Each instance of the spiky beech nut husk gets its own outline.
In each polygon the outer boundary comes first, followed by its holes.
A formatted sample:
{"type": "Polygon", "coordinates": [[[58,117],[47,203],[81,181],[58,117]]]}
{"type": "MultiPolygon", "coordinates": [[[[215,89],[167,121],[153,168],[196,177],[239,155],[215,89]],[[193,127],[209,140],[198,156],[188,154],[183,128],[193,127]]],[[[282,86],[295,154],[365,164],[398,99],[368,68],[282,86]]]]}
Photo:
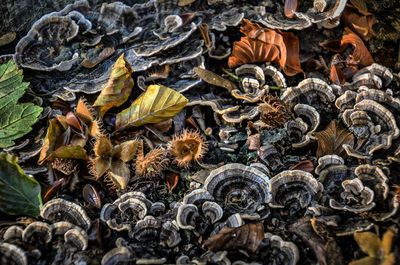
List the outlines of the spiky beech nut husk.
{"type": "Polygon", "coordinates": [[[173,139],[168,143],[168,152],[175,157],[174,162],[180,167],[189,167],[193,161],[198,161],[202,159],[207,151],[208,148],[205,140],[198,131],[184,130],[181,134],[175,135],[173,139]]]}
{"type": "Polygon", "coordinates": [[[143,143],[141,140],[138,144],[138,152],[137,157],[135,163],[135,172],[138,177],[151,178],[155,177],[161,174],[164,169],[165,169],[169,162],[169,158],[166,158],[166,153],[163,149],[159,148],[155,148],[145,155],[144,156],[143,143]]]}

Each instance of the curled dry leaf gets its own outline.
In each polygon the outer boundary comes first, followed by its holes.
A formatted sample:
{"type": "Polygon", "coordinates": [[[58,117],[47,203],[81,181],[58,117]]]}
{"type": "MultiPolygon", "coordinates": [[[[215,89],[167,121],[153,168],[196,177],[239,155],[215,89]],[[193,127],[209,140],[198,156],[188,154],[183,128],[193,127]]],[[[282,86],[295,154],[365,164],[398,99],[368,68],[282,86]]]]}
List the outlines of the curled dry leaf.
{"type": "Polygon", "coordinates": [[[194,69],[193,69],[198,76],[204,81],[208,83],[216,86],[225,88],[230,92],[234,89],[238,89],[236,85],[232,82],[220,76],[209,70],[198,67],[194,67],[194,69]]]}
{"type": "Polygon", "coordinates": [[[124,54],[122,54],[115,63],[112,71],[109,80],[94,103],[92,107],[99,107],[101,118],[111,108],[120,106],[128,99],[132,89],[134,82],[131,76],[132,70],[130,64],[124,60],[124,54]]]}
{"type": "Polygon", "coordinates": [[[346,7],[341,15],[341,19],[344,25],[348,26],[349,28],[360,36],[366,41],[370,40],[374,36],[374,32],[372,28],[375,21],[375,17],[373,13],[368,12],[364,1],[356,1],[359,2],[363,2],[358,5],[346,4],[346,7]]]}
{"type": "Polygon", "coordinates": [[[90,204],[95,207],[99,209],[101,208],[101,200],[100,196],[97,191],[92,185],[88,184],[86,184],[83,189],[82,191],[82,195],[85,200],[90,204]]]}
{"type": "Polygon", "coordinates": [[[301,68],[299,56],[299,40],[292,32],[283,32],[278,30],[263,28],[257,24],[253,24],[248,20],[244,18],[240,31],[246,35],[239,41],[234,43],[232,55],[228,58],[228,66],[231,68],[247,63],[268,62],[276,62],[280,64],[285,74],[291,76],[304,72],[301,68]]]}
{"type": "Polygon", "coordinates": [[[222,250],[236,250],[240,249],[245,250],[251,252],[255,252],[260,244],[264,237],[264,227],[262,223],[250,223],[236,228],[224,227],[219,233],[213,236],[205,241],[205,246],[212,251],[216,252],[222,250]]]}
{"type": "Polygon", "coordinates": [[[57,120],[57,119],[54,118],[49,120],[49,126],[47,129],[47,131],[39,157],[38,164],[41,165],[50,155],[55,149],[55,145],[57,141],[57,139],[61,136],[63,129],[61,125],[57,120]]]}
{"type": "Polygon", "coordinates": [[[178,92],[162,85],[150,85],[145,92],[134,101],[131,106],[118,114],[116,120],[116,129],[121,130],[130,127],[135,127],[151,123],[156,123],[167,120],[173,117],[181,111],[187,103],[188,99],[178,92]]]}
{"type": "Polygon", "coordinates": [[[285,0],[284,3],[284,13],[286,17],[291,18],[295,17],[295,15],[293,11],[297,11],[298,5],[298,1],[296,0],[285,0]]]}
{"type": "Polygon", "coordinates": [[[347,157],[347,154],[343,148],[343,144],[348,144],[353,147],[354,143],[354,135],[345,128],[341,126],[341,125],[337,120],[333,120],[327,127],[325,130],[316,133],[315,135],[317,139],[318,145],[316,156],[319,158],[325,155],[331,154],[335,154],[342,157],[347,157]]]}
{"type": "Polygon", "coordinates": [[[179,175],[176,173],[174,173],[170,172],[172,173],[167,173],[165,177],[166,178],[166,182],[168,190],[171,192],[175,189],[178,183],[179,179],[179,175]]]}
{"type": "Polygon", "coordinates": [[[346,33],[343,35],[341,40],[327,40],[319,44],[324,48],[331,51],[336,52],[344,52],[349,46],[353,46],[353,52],[346,59],[347,64],[353,65],[357,65],[362,67],[371,65],[374,61],[372,57],[361,38],[360,38],[354,33],[350,29],[346,28],[346,33]]]}

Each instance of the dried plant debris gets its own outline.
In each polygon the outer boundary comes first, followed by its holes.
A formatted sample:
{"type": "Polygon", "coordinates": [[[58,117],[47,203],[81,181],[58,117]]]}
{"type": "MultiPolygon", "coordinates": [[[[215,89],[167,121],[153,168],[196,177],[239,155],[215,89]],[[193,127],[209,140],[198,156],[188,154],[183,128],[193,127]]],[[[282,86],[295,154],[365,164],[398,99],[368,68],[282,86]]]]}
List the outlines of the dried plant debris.
{"type": "Polygon", "coordinates": [[[395,66],[398,60],[399,4],[394,1],[346,0],[283,1],[195,0],[77,1],[50,11],[44,0],[37,4],[44,13],[20,25],[11,25],[9,20],[21,6],[4,1],[9,10],[0,9],[0,17],[8,29],[0,34],[0,67],[0,126],[0,189],[0,264],[286,264],[291,265],[318,264],[399,264],[399,233],[400,181],[398,175],[400,159],[400,110],[399,77],[395,66]],[[29,113],[18,109],[28,107],[29,113]]]}

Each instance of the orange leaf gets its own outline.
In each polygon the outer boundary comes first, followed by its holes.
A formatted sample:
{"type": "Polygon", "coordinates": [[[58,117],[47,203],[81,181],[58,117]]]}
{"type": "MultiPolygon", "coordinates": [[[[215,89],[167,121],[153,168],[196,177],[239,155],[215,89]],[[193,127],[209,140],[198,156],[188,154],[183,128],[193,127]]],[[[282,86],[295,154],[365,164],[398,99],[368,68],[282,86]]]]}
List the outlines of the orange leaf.
{"type": "Polygon", "coordinates": [[[293,11],[297,11],[298,5],[298,1],[296,0],[285,0],[284,3],[284,13],[286,17],[291,18],[295,17],[295,13],[294,15],[293,11]]]}
{"type": "Polygon", "coordinates": [[[287,76],[292,76],[304,71],[300,67],[299,50],[299,40],[292,32],[282,32],[278,30],[263,28],[257,24],[253,24],[248,20],[244,18],[240,31],[247,36],[241,38],[241,41],[234,43],[232,55],[228,58],[228,66],[231,68],[247,63],[268,62],[278,62],[287,76]]]}
{"type": "Polygon", "coordinates": [[[174,190],[178,183],[179,179],[179,175],[175,173],[167,173],[166,176],[166,182],[168,190],[171,192],[174,190]]]}
{"type": "Polygon", "coordinates": [[[331,51],[336,52],[341,52],[345,51],[350,44],[353,48],[353,51],[351,55],[348,56],[347,60],[348,64],[357,65],[364,67],[374,63],[374,61],[371,55],[361,39],[354,33],[350,29],[346,28],[346,33],[343,35],[341,40],[327,40],[319,44],[324,48],[331,51]]]}
{"type": "Polygon", "coordinates": [[[342,127],[340,123],[336,120],[333,120],[327,127],[325,130],[316,133],[316,137],[318,142],[318,146],[316,155],[318,158],[325,155],[334,154],[344,157],[348,156],[343,148],[343,144],[348,144],[352,146],[354,145],[354,135],[347,130],[347,129],[342,127]]]}
{"type": "Polygon", "coordinates": [[[365,40],[368,41],[374,34],[372,27],[375,21],[375,16],[371,13],[367,12],[366,9],[348,4],[346,4],[346,7],[342,13],[341,18],[343,24],[347,26],[365,40]]]}
{"type": "Polygon", "coordinates": [[[339,65],[333,65],[330,70],[330,78],[333,83],[340,84],[344,84],[346,80],[343,72],[339,65]]]}

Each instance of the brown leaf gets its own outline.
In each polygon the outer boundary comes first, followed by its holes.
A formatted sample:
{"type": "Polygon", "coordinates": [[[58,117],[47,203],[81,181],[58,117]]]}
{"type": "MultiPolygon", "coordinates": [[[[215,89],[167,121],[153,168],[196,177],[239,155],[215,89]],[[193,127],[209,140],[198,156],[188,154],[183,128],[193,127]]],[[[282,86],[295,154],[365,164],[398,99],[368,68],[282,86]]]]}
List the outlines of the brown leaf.
{"type": "Polygon", "coordinates": [[[178,183],[179,179],[179,175],[175,173],[167,173],[166,176],[166,182],[168,190],[171,192],[175,189],[178,183]]]}
{"type": "Polygon", "coordinates": [[[247,63],[266,62],[278,62],[286,75],[291,76],[304,71],[300,67],[299,50],[299,40],[292,32],[283,32],[278,30],[263,28],[257,24],[253,24],[248,19],[243,19],[243,24],[239,30],[247,36],[241,38],[241,41],[234,43],[232,55],[228,58],[228,66],[231,68],[247,63]]]}
{"type": "Polygon", "coordinates": [[[295,234],[312,249],[320,265],[343,265],[344,263],[342,254],[340,248],[334,239],[327,241],[321,239],[314,231],[311,225],[310,219],[309,215],[298,220],[294,223],[289,226],[288,229],[291,232],[295,234]]]}
{"type": "Polygon", "coordinates": [[[194,67],[193,69],[196,74],[204,81],[208,83],[216,86],[226,88],[230,93],[233,89],[237,89],[237,85],[232,82],[218,75],[211,71],[198,67],[194,67]]]}
{"type": "Polygon", "coordinates": [[[39,165],[43,164],[43,162],[47,159],[51,152],[55,151],[57,139],[61,136],[63,128],[57,120],[58,119],[52,118],[54,119],[49,120],[49,126],[47,130],[47,131],[40,154],[38,162],[39,165]]]}
{"type": "Polygon", "coordinates": [[[82,195],[85,200],[90,204],[95,207],[99,209],[101,208],[101,200],[100,196],[97,191],[92,185],[88,184],[86,184],[83,189],[82,191],[82,195]]]}
{"type": "Polygon", "coordinates": [[[297,11],[298,5],[298,1],[296,0],[285,0],[284,3],[284,13],[286,17],[291,18],[295,17],[295,13],[294,15],[293,11],[297,11]]]}
{"type": "Polygon", "coordinates": [[[92,107],[99,107],[100,115],[102,118],[106,112],[111,108],[120,106],[128,99],[132,89],[134,82],[131,76],[132,70],[130,64],[124,60],[124,54],[122,54],[115,63],[111,73],[109,81],[106,84],[97,98],[92,107]]]}
{"type": "Polygon", "coordinates": [[[354,33],[350,29],[346,28],[346,32],[343,36],[341,40],[327,40],[319,44],[324,48],[331,51],[336,52],[343,52],[351,45],[353,48],[353,52],[346,58],[347,64],[362,66],[362,67],[367,66],[373,63],[374,61],[371,55],[361,39],[354,33]]]}
{"type": "Polygon", "coordinates": [[[300,170],[311,173],[312,175],[314,172],[314,167],[313,163],[309,160],[304,160],[289,168],[289,170],[300,170]]]}
{"type": "MultiPolygon", "coordinates": [[[[366,42],[375,35],[374,31],[373,31],[372,27],[375,21],[375,16],[371,13],[367,12],[366,5],[364,8],[365,2],[364,3],[360,3],[361,7],[354,5],[354,6],[350,4],[346,4],[346,7],[342,13],[341,18],[343,24],[349,27],[353,31],[363,38],[366,42]]],[[[362,0],[358,2],[363,2],[362,0]]]]}
{"type": "Polygon", "coordinates": [[[325,130],[316,133],[317,140],[318,142],[318,146],[316,155],[318,158],[330,154],[335,154],[343,157],[347,157],[346,151],[342,148],[343,144],[348,144],[352,146],[354,145],[354,135],[347,130],[347,129],[342,127],[340,123],[336,120],[333,120],[327,127],[325,130]]]}
{"type": "Polygon", "coordinates": [[[235,228],[224,227],[219,233],[206,240],[204,243],[207,248],[214,252],[222,250],[235,250],[242,249],[251,252],[255,252],[260,244],[264,237],[264,228],[262,223],[251,223],[235,228]]]}

